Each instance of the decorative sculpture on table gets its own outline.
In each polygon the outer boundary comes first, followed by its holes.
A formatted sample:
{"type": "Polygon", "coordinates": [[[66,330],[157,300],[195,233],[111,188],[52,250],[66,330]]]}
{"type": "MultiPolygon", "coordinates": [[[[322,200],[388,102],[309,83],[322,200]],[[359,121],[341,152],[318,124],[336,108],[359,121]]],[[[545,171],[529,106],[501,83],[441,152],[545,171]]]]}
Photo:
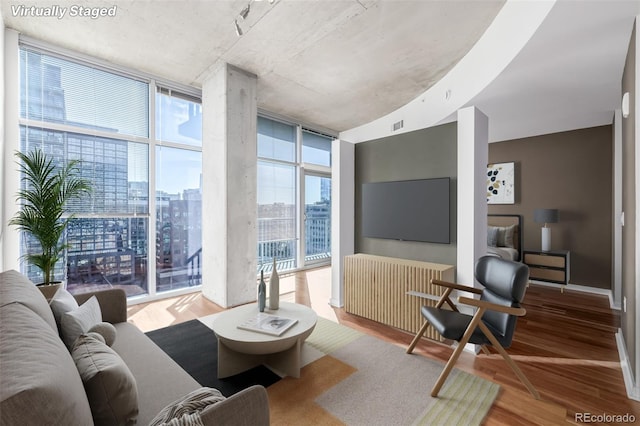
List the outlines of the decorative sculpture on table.
{"type": "Polygon", "coordinates": [[[269,292],[269,310],[275,310],[279,309],[279,276],[277,272],[276,265],[277,267],[275,255],[273,261],[273,267],[270,279],[269,292]]]}
{"type": "Polygon", "coordinates": [[[264,312],[265,308],[266,300],[266,285],[264,279],[263,270],[261,270],[261,277],[260,282],[258,286],[258,307],[260,312],[264,312]]]}

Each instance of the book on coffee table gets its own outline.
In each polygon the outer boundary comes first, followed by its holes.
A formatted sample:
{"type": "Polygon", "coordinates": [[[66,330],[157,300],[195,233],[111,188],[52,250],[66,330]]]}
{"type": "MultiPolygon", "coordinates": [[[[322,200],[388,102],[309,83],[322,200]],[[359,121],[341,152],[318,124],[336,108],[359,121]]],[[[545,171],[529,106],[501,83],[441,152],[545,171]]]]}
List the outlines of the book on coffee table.
{"type": "Polygon", "coordinates": [[[262,333],[276,336],[280,336],[287,330],[297,323],[297,320],[263,313],[257,313],[254,317],[250,318],[237,326],[240,329],[262,333]]]}

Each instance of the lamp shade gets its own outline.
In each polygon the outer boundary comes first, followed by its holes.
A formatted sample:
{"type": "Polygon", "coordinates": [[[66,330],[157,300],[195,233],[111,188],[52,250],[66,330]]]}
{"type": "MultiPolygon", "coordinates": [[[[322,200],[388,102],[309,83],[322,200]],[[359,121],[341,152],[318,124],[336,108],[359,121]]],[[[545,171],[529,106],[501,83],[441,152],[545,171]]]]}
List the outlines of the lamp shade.
{"type": "Polygon", "coordinates": [[[558,223],[558,209],[534,209],[534,222],[539,223],[558,223]]]}

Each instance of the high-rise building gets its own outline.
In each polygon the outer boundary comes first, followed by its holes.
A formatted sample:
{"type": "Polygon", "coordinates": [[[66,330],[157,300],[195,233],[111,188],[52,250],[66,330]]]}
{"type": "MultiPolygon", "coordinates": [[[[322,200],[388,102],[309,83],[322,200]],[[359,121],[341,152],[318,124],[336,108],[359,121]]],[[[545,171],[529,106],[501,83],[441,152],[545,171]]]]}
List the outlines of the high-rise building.
{"type": "Polygon", "coordinates": [[[319,257],[329,257],[331,249],[331,205],[329,200],[323,198],[323,201],[305,205],[305,243],[306,247],[305,254],[308,257],[318,256],[319,257]]]}
{"type": "MultiPolygon", "coordinates": [[[[21,130],[21,148],[24,153],[34,149],[41,149],[59,164],[74,159],[81,160],[80,175],[91,181],[93,193],[89,199],[66,207],[74,214],[148,211],[148,183],[138,181],[134,186],[140,197],[130,202],[131,188],[128,181],[128,142],[76,133],[56,131],[23,126],[21,130]],[[141,202],[147,205],[141,210],[141,202]]],[[[147,219],[130,217],[113,218],[103,217],[97,218],[77,217],[70,222],[66,233],[67,249],[66,260],[56,266],[55,275],[57,279],[66,279],[69,286],[91,283],[133,283],[146,287],[146,276],[139,273],[144,269],[140,264],[146,262],[147,219]]],[[[24,68],[21,81],[21,104],[23,117],[50,122],[55,122],[77,127],[106,130],[100,127],[70,122],[67,118],[64,90],[61,85],[61,67],[43,62],[42,55],[21,51],[24,68]]],[[[32,252],[38,250],[37,242],[31,236],[24,236],[22,252],[32,252]]],[[[37,281],[41,279],[40,270],[27,264],[24,270],[30,278],[37,281]]]]}
{"type": "Polygon", "coordinates": [[[192,279],[188,276],[189,263],[196,261],[202,248],[201,238],[202,208],[200,195],[190,191],[184,192],[193,198],[189,199],[168,196],[162,201],[158,203],[156,218],[157,235],[156,242],[156,283],[160,290],[164,286],[171,285],[176,281],[180,282],[192,279]]]}
{"type": "MultiPolygon", "coordinates": [[[[150,150],[160,151],[155,141],[141,142],[124,135],[147,138],[150,126],[156,126],[156,138],[180,145],[198,146],[201,138],[201,104],[197,98],[173,96],[171,90],[159,89],[152,100],[162,106],[155,117],[149,117],[149,83],[140,81],[43,53],[20,48],[21,66],[21,117],[26,123],[20,126],[22,153],[39,148],[57,164],[79,159],[80,176],[92,182],[92,196],[68,204],[65,209],[77,216],[70,221],[65,237],[68,247],[64,260],[56,266],[55,279],[66,279],[71,291],[87,284],[122,284],[129,295],[147,292],[148,256],[153,246],[156,252],[154,262],[158,290],[177,288],[200,283],[202,178],[200,166],[195,166],[194,171],[200,174],[199,182],[188,181],[180,190],[170,194],[156,186],[156,212],[149,212],[150,196],[154,191],[149,186],[149,164],[150,150]],[[150,235],[150,224],[156,227],[155,235],[150,235]]],[[[169,158],[191,153],[189,168],[201,160],[200,152],[171,147],[165,149],[169,158]]],[[[157,164],[161,157],[156,156],[156,183],[177,171],[169,160],[164,168],[157,164]]],[[[34,281],[42,281],[40,269],[25,263],[22,270],[34,281]]],[[[24,235],[21,252],[35,252],[38,248],[34,239],[24,235]]]]}

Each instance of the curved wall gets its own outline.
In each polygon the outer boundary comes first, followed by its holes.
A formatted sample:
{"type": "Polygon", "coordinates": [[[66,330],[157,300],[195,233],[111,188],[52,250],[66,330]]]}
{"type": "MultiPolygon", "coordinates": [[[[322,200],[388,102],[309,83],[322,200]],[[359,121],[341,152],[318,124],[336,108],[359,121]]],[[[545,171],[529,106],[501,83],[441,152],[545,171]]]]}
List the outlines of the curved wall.
{"type": "Polygon", "coordinates": [[[491,25],[474,46],[447,75],[429,89],[412,101],[393,112],[367,124],[340,133],[339,138],[345,141],[356,143],[408,132],[455,120],[455,112],[464,106],[498,76],[527,43],[555,4],[555,0],[537,1],[525,1],[509,0],[503,7],[491,25]],[[401,130],[393,132],[393,124],[402,120],[404,125],[401,130]]]}

